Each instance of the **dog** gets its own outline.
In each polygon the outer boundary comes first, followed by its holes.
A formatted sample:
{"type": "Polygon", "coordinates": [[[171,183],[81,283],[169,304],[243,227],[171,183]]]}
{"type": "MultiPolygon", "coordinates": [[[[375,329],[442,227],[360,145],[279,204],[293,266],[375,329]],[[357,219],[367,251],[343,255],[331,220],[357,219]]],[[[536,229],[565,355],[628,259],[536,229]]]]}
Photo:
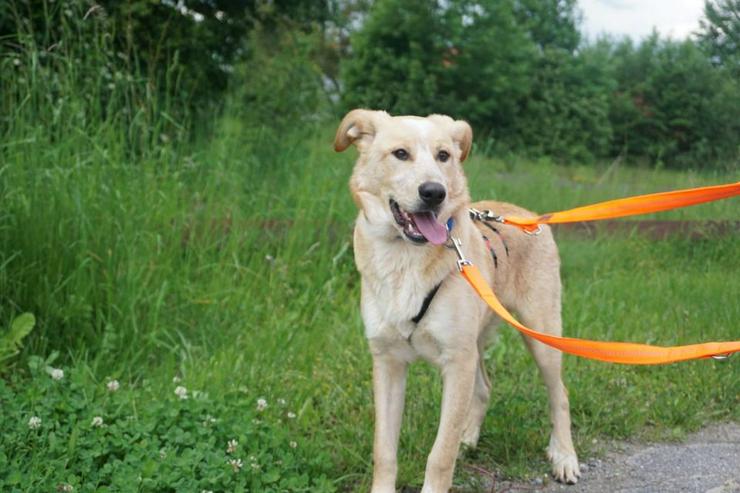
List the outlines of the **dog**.
{"type": "MultiPolygon", "coordinates": [[[[499,321],[457,271],[455,252],[447,246],[450,229],[462,242],[467,257],[477,265],[507,308],[516,311],[525,325],[550,334],[561,335],[561,289],[558,252],[550,230],[546,226],[536,237],[512,226],[473,222],[468,208],[489,209],[500,215],[532,216],[531,212],[510,204],[490,201],[472,203],[462,165],[471,151],[473,133],[469,123],[442,115],[418,116],[392,116],[385,112],[357,109],[348,113],[339,125],[333,147],[338,153],[353,145],[360,151],[348,186],[359,211],[352,240],[356,265],[361,275],[361,311],[373,364],[373,387],[375,411],[372,493],[395,492],[397,469],[397,447],[403,410],[407,366],[420,357],[441,369],[443,388],[440,421],[436,439],[427,460],[422,493],[443,493],[450,489],[460,444],[475,447],[492,388],[483,360],[483,350],[499,321]]],[[[525,336],[524,341],[533,356],[548,390],[552,430],[547,452],[556,480],[574,484],[580,475],[578,459],[572,443],[569,401],[561,376],[561,353],[525,336]]]]}

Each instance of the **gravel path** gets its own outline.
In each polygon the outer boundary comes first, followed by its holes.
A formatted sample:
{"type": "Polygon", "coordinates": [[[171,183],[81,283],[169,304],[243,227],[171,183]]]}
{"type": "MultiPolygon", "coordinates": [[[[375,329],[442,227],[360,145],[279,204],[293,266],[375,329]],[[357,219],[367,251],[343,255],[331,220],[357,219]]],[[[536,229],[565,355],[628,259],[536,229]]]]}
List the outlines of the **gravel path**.
{"type": "Polygon", "coordinates": [[[647,444],[620,443],[602,459],[590,461],[582,465],[582,477],[577,485],[569,486],[552,483],[543,486],[513,487],[510,491],[525,490],[547,493],[559,492],[566,493],[606,492],[615,493],[660,493],[664,492],[699,493],[740,493],[740,423],[725,423],[711,426],[689,436],[686,440],[679,443],[647,444]]]}

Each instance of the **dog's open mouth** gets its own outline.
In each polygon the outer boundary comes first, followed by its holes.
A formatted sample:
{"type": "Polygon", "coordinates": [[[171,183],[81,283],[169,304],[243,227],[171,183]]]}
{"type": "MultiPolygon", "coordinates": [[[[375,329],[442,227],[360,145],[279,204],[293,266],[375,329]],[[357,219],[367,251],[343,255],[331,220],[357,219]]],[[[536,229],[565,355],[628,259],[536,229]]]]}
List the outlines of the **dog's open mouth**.
{"type": "Polygon", "coordinates": [[[407,212],[401,209],[399,205],[395,200],[390,199],[390,208],[396,222],[402,229],[405,236],[415,243],[425,243],[428,241],[433,244],[438,245],[444,244],[447,240],[448,231],[446,227],[438,222],[436,215],[433,211],[407,212]]]}

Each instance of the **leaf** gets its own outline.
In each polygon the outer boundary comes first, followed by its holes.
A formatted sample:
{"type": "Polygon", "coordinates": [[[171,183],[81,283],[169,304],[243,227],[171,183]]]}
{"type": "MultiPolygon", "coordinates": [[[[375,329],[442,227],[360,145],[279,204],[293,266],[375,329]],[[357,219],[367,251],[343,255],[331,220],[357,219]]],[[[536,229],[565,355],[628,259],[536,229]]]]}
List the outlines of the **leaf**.
{"type": "Polygon", "coordinates": [[[35,316],[31,313],[23,313],[14,319],[8,332],[0,336],[0,362],[17,354],[19,349],[22,345],[22,341],[33,329],[35,325],[35,316]]]}

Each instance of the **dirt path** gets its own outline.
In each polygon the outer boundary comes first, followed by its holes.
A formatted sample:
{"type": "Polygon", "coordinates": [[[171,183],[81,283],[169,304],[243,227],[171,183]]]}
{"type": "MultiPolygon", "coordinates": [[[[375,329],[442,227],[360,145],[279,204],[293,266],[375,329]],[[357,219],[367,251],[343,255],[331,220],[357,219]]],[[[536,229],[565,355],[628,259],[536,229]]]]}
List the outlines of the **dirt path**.
{"type": "Polygon", "coordinates": [[[548,493],[558,492],[577,493],[593,492],[638,493],[684,492],[689,493],[740,493],[740,423],[726,423],[708,427],[688,437],[685,441],[678,443],[644,444],[619,443],[604,458],[585,462],[581,479],[576,486],[566,486],[555,483],[539,486],[531,484],[524,488],[514,486],[511,491],[527,490],[548,493]]]}

